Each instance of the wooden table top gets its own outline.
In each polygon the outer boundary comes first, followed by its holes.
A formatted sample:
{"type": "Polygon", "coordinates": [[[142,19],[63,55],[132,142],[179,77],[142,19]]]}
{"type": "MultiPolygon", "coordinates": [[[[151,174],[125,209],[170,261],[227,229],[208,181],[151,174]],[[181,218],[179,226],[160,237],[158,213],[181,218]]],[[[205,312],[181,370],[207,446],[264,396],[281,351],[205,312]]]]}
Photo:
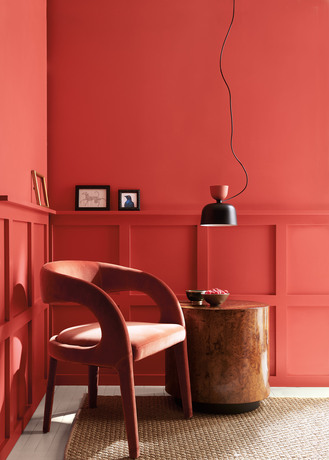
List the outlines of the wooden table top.
{"type": "Polygon", "coordinates": [[[254,301],[236,300],[232,300],[228,299],[221,305],[215,306],[211,306],[204,301],[202,305],[193,305],[192,302],[185,301],[180,303],[181,307],[185,309],[189,309],[212,310],[243,310],[257,308],[265,308],[269,306],[266,304],[254,301]]]}

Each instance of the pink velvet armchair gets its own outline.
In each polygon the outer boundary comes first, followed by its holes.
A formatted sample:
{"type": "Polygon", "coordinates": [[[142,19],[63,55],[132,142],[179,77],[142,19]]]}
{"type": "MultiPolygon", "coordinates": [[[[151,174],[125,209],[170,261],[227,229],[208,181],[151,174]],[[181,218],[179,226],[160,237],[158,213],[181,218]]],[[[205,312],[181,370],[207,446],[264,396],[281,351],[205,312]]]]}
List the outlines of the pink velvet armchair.
{"type": "Polygon", "coordinates": [[[50,428],[57,360],[69,361],[89,365],[89,407],[96,407],[97,399],[98,367],[114,367],[119,374],[121,393],[130,457],[139,458],[139,444],[134,385],[133,362],[171,347],[174,351],[179,379],[184,415],[186,419],[192,417],[192,409],[184,318],[177,298],[167,285],[154,276],[136,269],[110,264],[86,261],[58,261],[45,264],[41,270],[41,289],[43,301],[47,303],[62,302],[74,302],[87,306],[94,314],[99,322],[71,327],[52,337],[49,342],[49,354],[50,358],[43,431],[48,432],[50,428]],[[128,291],[126,290],[140,291],[149,295],[160,308],[160,323],[130,322],[125,320],[120,310],[109,294],[112,291],[128,291]]]}

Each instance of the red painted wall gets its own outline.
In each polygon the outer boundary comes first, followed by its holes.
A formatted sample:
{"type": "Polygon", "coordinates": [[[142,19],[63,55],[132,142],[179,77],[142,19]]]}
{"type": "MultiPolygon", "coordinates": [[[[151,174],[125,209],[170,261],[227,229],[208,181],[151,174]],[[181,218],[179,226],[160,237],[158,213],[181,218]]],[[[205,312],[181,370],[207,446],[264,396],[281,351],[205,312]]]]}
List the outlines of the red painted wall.
{"type": "MultiPolygon", "coordinates": [[[[227,93],[218,71],[219,50],[231,15],[231,1],[170,0],[166,1],[48,0],[49,148],[48,152],[50,204],[58,210],[74,210],[74,185],[100,183],[112,185],[111,209],[116,209],[116,190],[129,187],[141,189],[142,211],[168,210],[167,214],[128,217],[118,214],[80,217],[75,213],[53,217],[54,257],[83,257],[136,265],[161,275],[183,299],[186,284],[226,284],[234,296],[254,297],[271,304],[271,373],[274,384],[328,385],[326,324],[329,316],[328,268],[323,255],[328,250],[328,123],[329,3],[323,0],[278,0],[271,2],[237,0],[236,19],[224,53],[224,72],[232,88],[235,125],[234,146],[250,175],[250,187],[235,202],[242,221],[236,229],[204,231],[197,224],[199,210],[209,199],[208,186],[213,183],[229,183],[234,194],[243,186],[243,173],[229,152],[229,118],[227,93]],[[168,209],[184,215],[179,221],[168,209]],[[229,265],[220,263],[225,252],[229,265]],[[176,256],[178,264],[171,267],[176,256]]],[[[47,307],[40,303],[38,271],[48,256],[48,214],[28,207],[17,207],[14,202],[34,203],[30,172],[32,168],[47,176],[46,55],[46,0],[0,0],[0,194],[8,195],[13,202],[0,204],[0,241],[5,250],[0,255],[0,459],[5,458],[33,411],[43,392],[46,374],[47,307]]],[[[120,301],[127,317],[156,318],[156,312],[146,300],[130,293],[120,301]]],[[[137,368],[140,382],[159,382],[164,372],[160,360],[153,359],[137,368]]],[[[54,329],[89,315],[73,307],[71,312],[51,313],[54,329]]],[[[77,380],[64,369],[61,382],[82,382],[77,368],[77,380]]]]}
{"type": "Polygon", "coordinates": [[[7,195],[10,201],[0,201],[0,406],[0,460],[5,459],[32,415],[44,393],[47,373],[46,358],[46,346],[48,334],[48,307],[40,301],[39,272],[42,265],[48,258],[48,211],[33,205],[35,198],[31,183],[31,170],[35,169],[43,175],[47,175],[47,157],[46,36],[46,0],[0,0],[0,185],[0,195],[7,195]]]}
{"type": "Polygon", "coordinates": [[[0,5],[0,113],[0,194],[9,195],[10,199],[28,202],[35,202],[35,197],[31,185],[31,169],[36,170],[43,175],[47,175],[47,159],[46,70],[46,0],[1,0],[0,5]]]}
{"type": "MultiPolygon", "coordinates": [[[[236,1],[236,18],[224,52],[223,68],[232,90],[235,127],[234,146],[250,175],[250,184],[246,192],[235,200],[240,225],[233,229],[199,229],[198,224],[201,207],[209,201],[209,184],[229,183],[233,195],[244,186],[243,172],[230,153],[228,95],[218,69],[219,51],[231,17],[231,0],[170,0],[166,1],[48,0],[48,112],[49,178],[50,200],[58,213],[53,219],[54,258],[85,258],[127,264],[151,271],[166,280],[182,299],[186,288],[220,287],[229,289],[234,297],[263,301],[271,305],[271,385],[329,385],[328,340],[322,325],[329,320],[328,216],[329,192],[328,184],[329,60],[329,2],[322,0],[236,1]],[[111,211],[105,214],[74,212],[74,185],[111,184],[111,211]],[[133,215],[111,212],[117,209],[118,188],[140,188],[142,212],[133,215]]],[[[144,298],[131,295],[120,300],[126,317],[156,318],[156,313],[144,298]]],[[[88,317],[87,312],[76,307],[54,307],[52,311],[54,331],[88,317]]],[[[138,368],[139,383],[161,382],[164,368],[157,361],[138,368]]],[[[60,367],[60,383],[84,382],[86,375],[80,368],[60,367]]]]}
{"type": "MultiPolygon", "coordinates": [[[[209,185],[215,183],[229,183],[233,194],[241,189],[244,183],[243,172],[229,151],[229,116],[227,91],[219,75],[218,62],[220,46],[230,21],[232,2],[214,0],[124,1],[92,0],[50,0],[48,4],[49,100],[49,176],[51,198],[56,209],[67,210],[74,209],[74,185],[99,183],[112,185],[112,210],[117,207],[116,190],[124,187],[141,188],[142,209],[200,209],[209,199],[209,185]]],[[[238,209],[327,209],[329,202],[328,176],[329,70],[329,3],[323,0],[305,0],[247,1],[237,0],[235,22],[224,52],[223,68],[232,90],[235,125],[234,143],[237,155],[246,164],[250,177],[250,185],[244,195],[235,200],[238,209]]]]}

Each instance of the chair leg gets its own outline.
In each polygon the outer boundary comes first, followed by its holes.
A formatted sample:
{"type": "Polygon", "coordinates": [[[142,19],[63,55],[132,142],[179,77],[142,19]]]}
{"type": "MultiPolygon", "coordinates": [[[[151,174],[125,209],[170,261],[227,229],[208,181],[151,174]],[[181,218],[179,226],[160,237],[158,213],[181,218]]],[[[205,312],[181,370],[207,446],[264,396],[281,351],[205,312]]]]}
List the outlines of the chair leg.
{"type": "Polygon", "coordinates": [[[56,376],[57,360],[51,357],[50,356],[49,365],[49,371],[47,387],[45,404],[44,413],[43,432],[45,433],[49,432],[50,428],[53,403],[54,392],[55,376],[56,376]]]}
{"type": "Polygon", "coordinates": [[[128,442],[129,450],[129,456],[134,459],[138,458],[140,454],[139,445],[138,431],[137,416],[135,394],[133,372],[133,364],[131,357],[120,363],[120,367],[117,369],[119,373],[122,402],[125,421],[128,442]]]}
{"type": "Polygon", "coordinates": [[[89,375],[88,388],[89,404],[89,408],[96,408],[97,406],[97,399],[98,379],[98,366],[89,366],[89,375]]]}
{"type": "Polygon", "coordinates": [[[190,384],[190,378],[188,361],[187,346],[186,338],[183,342],[177,344],[173,347],[175,355],[176,365],[178,376],[182,401],[183,409],[185,418],[188,419],[193,416],[192,402],[190,384]]]}

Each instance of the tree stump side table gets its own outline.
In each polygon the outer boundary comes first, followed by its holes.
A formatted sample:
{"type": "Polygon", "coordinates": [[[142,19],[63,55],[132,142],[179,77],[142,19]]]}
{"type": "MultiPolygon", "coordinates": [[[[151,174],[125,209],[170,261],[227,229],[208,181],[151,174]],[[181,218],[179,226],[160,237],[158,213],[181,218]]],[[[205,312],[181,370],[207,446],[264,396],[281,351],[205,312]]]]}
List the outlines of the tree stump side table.
{"type": "MultiPolygon", "coordinates": [[[[195,410],[222,413],[236,413],[249,411],[258,407],[261,401],[269,395],[270,389],[268,381],[269,375],[269,307],[261,303],[250,301],[242,301],[228,300],[221,306],[216,307],[204,306],[193,306],[189,303],[181,303],[186,323],[187,341],[193,406],[195,410]]],[[[176,368],[172,350],[168,349],[166,353],[166,392],[180,400],[180,393],[176,368]]]]}

